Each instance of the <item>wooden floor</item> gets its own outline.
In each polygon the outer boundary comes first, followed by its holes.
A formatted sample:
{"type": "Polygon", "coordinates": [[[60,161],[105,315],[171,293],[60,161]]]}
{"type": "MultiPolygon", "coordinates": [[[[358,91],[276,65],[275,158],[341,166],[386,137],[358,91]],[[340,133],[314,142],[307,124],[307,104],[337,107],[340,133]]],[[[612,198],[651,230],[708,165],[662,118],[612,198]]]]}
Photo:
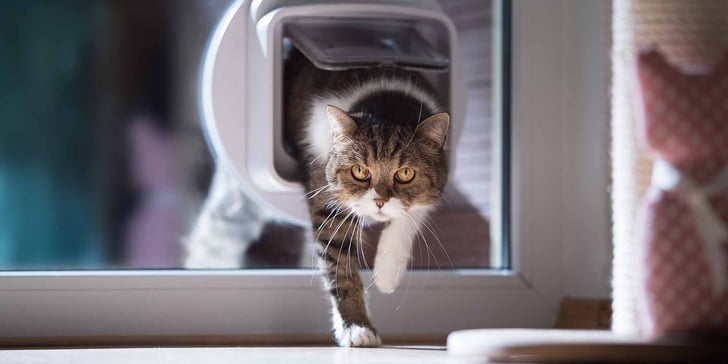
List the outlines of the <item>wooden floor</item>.
{"type": "Polygon", "coordinates": [[[158,348],[96,349],[10,350],[0,350],[0,364],[37,364],[42,363],[65,364],[132,364],[189,364],[208,363],[212,364],[287,363],[357,363],[438,364],[483,362],[467,358],[450,356],[444,347],[387,347],[372,349],[353,349],[329,347],[248,347],[244,348],[158,348]]]}

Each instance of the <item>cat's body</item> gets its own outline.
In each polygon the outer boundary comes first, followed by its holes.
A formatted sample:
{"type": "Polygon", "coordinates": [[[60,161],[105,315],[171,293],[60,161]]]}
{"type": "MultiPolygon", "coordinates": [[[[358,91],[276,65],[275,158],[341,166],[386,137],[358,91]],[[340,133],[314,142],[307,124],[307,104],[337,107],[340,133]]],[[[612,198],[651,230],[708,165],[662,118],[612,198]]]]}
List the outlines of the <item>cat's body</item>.
{"type": "Polygon", "coordinates": [[[374,264],[374,282],[381,291],[387,293],[393,292],[406,270],[410,259],[412,243],[419,232],[421,222],[437,201],[447,179],[447,166],[443,147],[449,125],[449,116],[442,111],[434,92],[426,81],[417,72],[366,70],[326,72],[317,69],[298,52],[293,52],[288,63],[285,80],[286,95],[284,116],[286,128],[285,133],[291,153],[299,160],[303,182],[306,187],[313,230],[325,284],[331,296],[335,339],[340,346],[378,346],[380,341],[368,317],[364,287],[358,273],[362,228],[369,223],[385,223],[379,242],[374,264]]]}

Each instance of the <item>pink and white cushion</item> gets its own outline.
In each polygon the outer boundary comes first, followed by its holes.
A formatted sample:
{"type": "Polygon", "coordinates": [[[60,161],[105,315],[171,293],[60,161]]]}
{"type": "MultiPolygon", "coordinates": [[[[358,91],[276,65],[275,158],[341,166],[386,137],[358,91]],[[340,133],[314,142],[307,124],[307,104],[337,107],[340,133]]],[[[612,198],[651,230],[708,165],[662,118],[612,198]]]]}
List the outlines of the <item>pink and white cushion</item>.
{"type": "Polygon", "coordinates": [[[642,325],[647,335],[655,337],[690,332],[726,332],[728,328],[728,56],[706,73],[689,73],[673,67],[655,50],[638,55],[637,67],[643,110],[643,138],[655,162],[651,188],[646,199],[642,257],[644,270],[642,275],[644,319],[642,325]]]}

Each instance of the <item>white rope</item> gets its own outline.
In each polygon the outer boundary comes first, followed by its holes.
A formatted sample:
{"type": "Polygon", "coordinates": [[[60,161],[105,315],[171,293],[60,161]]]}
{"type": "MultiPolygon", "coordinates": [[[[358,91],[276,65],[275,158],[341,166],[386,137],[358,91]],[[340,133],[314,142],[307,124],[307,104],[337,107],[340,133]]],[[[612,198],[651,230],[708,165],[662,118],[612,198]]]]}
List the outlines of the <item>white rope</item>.
{"type": "Polygon", "coordinates": [[[668,162],[661,160],[656,160],[653,169],[652,186],[665,191],[676,191],[681,193],[685,198],[695,222],[698,233],[702,241],[705,258],[710,267],[713,278],[713,293],[717,296],[723,293],[726,288],[726,270],[723,251],[721,245],[728,240],[728,227],[713,208],[709,200],[710,197],[728,190],[728,165],[724,166],[720,173],[710,182],[702,186],[697,184],[690,178],[686,176],[668,162]]]}

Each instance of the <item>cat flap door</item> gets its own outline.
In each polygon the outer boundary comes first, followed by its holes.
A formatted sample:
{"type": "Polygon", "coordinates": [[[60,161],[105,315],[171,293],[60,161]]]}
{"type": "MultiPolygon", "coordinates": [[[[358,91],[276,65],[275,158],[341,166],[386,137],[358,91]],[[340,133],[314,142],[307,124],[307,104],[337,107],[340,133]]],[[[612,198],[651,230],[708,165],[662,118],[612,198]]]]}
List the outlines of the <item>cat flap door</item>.
{"type": "MultiPolygon", "coordinates": [[[[294,45],[316,66],[326,70],[339,70],[355,68],[396,69],[408,68],[422,73],[438,92],[444,108],[450,111],[452,122],[449,143],[455,145],[465,111],[467,87],[462,74],[455,27],[436,0],[379,0],[373,1],[329,0],[247,0],[235,2],[221,19],[209,42],[201,75],[200,94],[205,132],[220,165],[229,169],[234,180],[249,197],[276,218],[303,226],[311,226],[304,190],[298,180],[299,164],[285,150],[283,121],[286,53],[294,45]]],[[[453,164],[456,148],[448,148],[448,157],[453,164]]]]}
{"type": "Polygon", "coordinates": [[[449,67],[449,59],[440,53],[420,35],[413,23],[404,21],[382,20],[306,18],[289,23],[286,27],[286,35],[301,52],[318,68],[333,71],[360,68],[382,67],[387,68],[399,68],[422,71],[446,72],[449,67]]]}

